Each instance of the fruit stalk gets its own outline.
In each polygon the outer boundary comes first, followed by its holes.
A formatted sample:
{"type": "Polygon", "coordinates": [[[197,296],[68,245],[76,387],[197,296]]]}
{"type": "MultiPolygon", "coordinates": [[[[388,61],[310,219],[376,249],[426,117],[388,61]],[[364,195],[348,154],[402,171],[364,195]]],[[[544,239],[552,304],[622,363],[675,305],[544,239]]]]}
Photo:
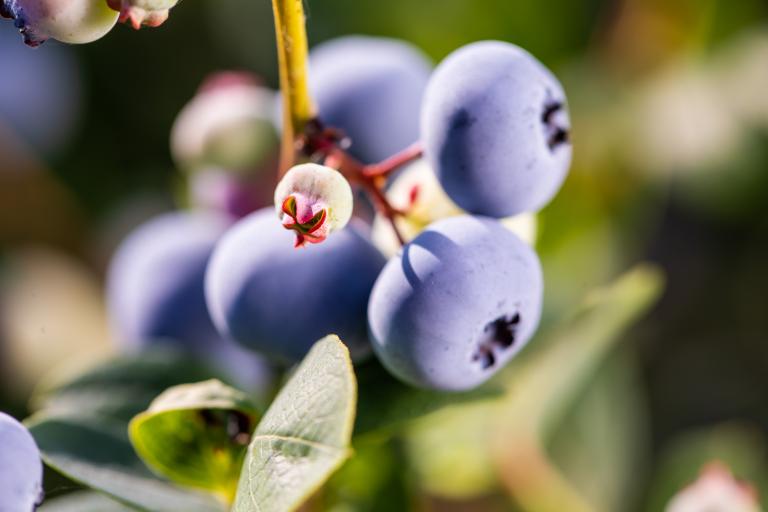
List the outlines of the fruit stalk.
{"type": "Polygon", "coordinates": [[[402,246],[405,242],[395,223],[395,217],[401,213],[390,205],[383,191],[384,177],[407,163],[421,157],[423,148],[417,143],[380,163],[366,166],[359,162],[338,146],[335,132],[332,128],[325,130],[317,119],[315,106],[308,89],[307,72],[308,49],[303,0],[272,0],[275,23],[280,81],[283,106],[283,130],[279,176],[283,176],[297,161],[297,154],[300,150],[308,157],[321,154],[326,160],[326,164],[338,169],[350,182],[359,186],[369,194],[376,207],[389,221],[402,246]]]}
{"type": "Polygon", "coordinates": [[[272,0],[274,16],[279,68],[280,83],[283,105],[283,128],[280,170],[281,175],[295,163],[295,149],[297,136],[303,133],[307,123],[315,117],[315,108],[309,93],[307,82],[307,59],[308,51],[303,0],[272,0]]]}

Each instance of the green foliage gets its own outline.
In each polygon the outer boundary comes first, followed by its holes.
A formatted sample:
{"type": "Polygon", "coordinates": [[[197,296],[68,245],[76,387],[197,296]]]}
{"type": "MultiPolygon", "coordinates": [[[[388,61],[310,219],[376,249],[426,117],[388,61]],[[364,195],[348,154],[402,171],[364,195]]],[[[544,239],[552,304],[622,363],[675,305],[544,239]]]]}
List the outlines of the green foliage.
{"type": "Polygon", "coordinates": [[[260,415],[255,406],[244,393],[223,384],[216,379],[203,382],[176,386],[167,390],[155,399],[147,410],[134,418],[129,425],[129,437],[136,451],[145,463],[157,473],[179,484],[209,490],[229,501],[234,497],[248,441],[260,415]]]}
{"type": "Polygon", "coordinates": [[[391,434],[404,427],[407,422],[452,405],[486,399],[499,398],[503,393],[498,387],[484,386],[468,392],[452,393],[413,388],[392,377],[377,360],[373,359],[356,369],[358,379],[360,396],[355,431],[356,436],[375,433],[380,435],[391,434]]]}
{"type": "Polygon", "coordinates": [[[174,385],[204,380],[218,375],[198,361],[175,351],[158,350],[146,352],[140,356],[115,358],[76,375],[57,376],[44,381],[36,391],[31,400],[33,410],[44,410],[47,416],[83,418],[87,414],[127,422],[134,416],[144,410],[159,393],[174,385]]]}
{"type": "Polygon", "coordinates": [[[662,510],[676,493],[696,480],[705,466],[714,462],[724,463],[733,472],[735,477],[755,484],[760,494],[764,495],[768,481],[768,465],[766,465],[766,441],[760,431],[748,425],[736,423],[726,423],[695,430],[683,434],[668,444],[661,455],[658,467],[655,470],[645,509],[650,512],[662,510]]]}
{"type": "MultiPolygon", "coordinates": [[[[82,501],[83,511],[105,499],[104,510],[124,505],[141,510],[222,511],[226,505],[211,496],[176,487],[149,471],[142,460],[157,473],[179,484],[201,488],[233,503],[235,512],[296,510],[350,458],[353,427],[361,450],[330,483],[319,501],[335,509],[377,510],[383,495],[395,493],[403,507],[408,503],[409,486],[404,475],[414,474],[429,493],[454,499],[473,499],[498,489],[497,459],[507,447],[537,439],[547,440],[563,421],[578,425],[580,417],[567,412],[620,336],[658,297],[662,281],[657,270],[641,265],[605,288],[592,294],[573,317],[554,329],[489,385],[467,393],[442,393],[411,388],[392,378],[375,359],[358,367],[356,379],[346,347],[333,335],[320,340],[293,374],[250,436],[260,414],[247,395],[215,380],[179,385],[210,376],[211,372],[171,353],[112,361],[72,379],[49,383],[33,400],[41,409],[28,422],[48,464],[68,477],[109,497],[83,494],[58,503],[62,507],[82,501]],[[413,473],[403,473],[401,467],[407,458],[413,473]],[[391,436],[406,432],[403,446],[391,436]],[[358,382],[360,401],[356,417],[358,382]]],[[[588,438],[578,450],[559,447],[567,470],[571,461],[599,455],[588,438]]],[[[575,477],[574,484],[590,495],[590,483],[575,477]]]]}
{"type": "Polygon", "coordinates": [[[234,508],[234,512],[248,512],[253,510],[282,512],[297,509],[350,455],[350,443],[354,421],[357,396],[357,386],[347,347],[335,336],[329,336],[317,342],[273,402],[254,433],[244,464],[234,508]]]}
{"type": "Polygon", "coordinates": [[[37,394],[34,401],[40,410],[26,422],[41,450],[45,463],[69,478],[131,507],[152,512],[174,512],[180,510],[192,512],[216,512],[224,509],[221,503],[207,496],[183,490],[158,478],[150,472],[134,452],[127,435],[128,420],[148,406],[151,400],[168,387],[188,381],[211,377],[213,373],[185,357],[169,352],[151,353],[138,357],[113,360],[74,378],[50,383],[37,394]]]}
{"type": "MultiPolygon", "coordinates": [[[[452,407],[415,423],[407,432],[405,440],[411,466],[420,484],[432,494],[453,499],[475,498],[495,491],[499,484],[499,467],[508,464],[512,467],[506,485],[513,494],[530,487],[526,482],[518,481],[516,475],[527,475],[535,482],[536,465],[527,458],[567,422],[579,422],[579,413],[567,415],[578,399],[585,406],[594,405],[586,414],[595,413],[600,429],[620,427],[621,418],[614,418],[616,424],[611,423],[611,411],[595,411],[595,392],[607,393],[603,386],[627,387],[613,372],[590,384],[590,378],[603,366],[607,354],[623,339],[624,332],[655,303],[661,292],[663,280],[659,271],[651,266],[639,266],[620,277],[610,285],[590,294],[573,317],[567,319],[547,333],[496,379],[497,385],[505,384],[507,391],[500,399],[452,407]]],[[[585,439],[580,447],[566,455],[612,460],[593,439],[585,439]]],[[[605,487],[593,488],[594,482],[580,478],[574,480],[574,489],[566,490],[564,494],[583,492],[586,496],[609,500],[603,493],[605,487]]],[[[610,445],[635,442],[620,436],[630,435],[632,424],[615,432],[619,439],[601,438],[610,445]]],[[[573,502],[554,502],[556,506],[573,506],[562,510],[582,510],[573,502]]],[[[541,485],[567,485],[567,480],[545,481],[541,485]]],[[[624,471],[615,467],[617,480],[624,471]]],[[[615,400],[610,389],[607,400],[615,400]]],[[[625,414],[617,407],[616,414],[625,414]]]]}
{"type": "Polygon", "coordinates": [[[180,510],[192,512],[216,512],[224,510],[222,504],[206,496],[183,490],[159,479],[150,473],[136,455],[128,440],[125,424],[91,417],[83,419],[46,417],[43,413],[29,420],[28,425],[40,448],[47,465],[75,481],[140,510],[155,512],[174,512],[180,510]]]}

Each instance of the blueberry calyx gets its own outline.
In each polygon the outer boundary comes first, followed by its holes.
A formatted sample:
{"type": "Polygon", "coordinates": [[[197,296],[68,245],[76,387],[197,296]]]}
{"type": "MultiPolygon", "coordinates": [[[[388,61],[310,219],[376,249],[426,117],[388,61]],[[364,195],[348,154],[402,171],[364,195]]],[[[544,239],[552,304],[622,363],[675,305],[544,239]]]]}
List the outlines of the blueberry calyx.
{"type": "Polygon", "coordinates": [[[504,315],[488,323],[484,328],[477,350],[472,356],[472,360],[479,362],[482,369],[485,370],[494,366],[497,358],[496,350],[504,350],[512,346],[515,342],[515,336],[517,327],[521,320],[519,312],[512,315],[504,315]]]}
{"type": "Polygon", "coordinates": [[[296,236],[295,243],[296,248],[304,246],[307,243],[320,243],[326,239],[328,235],[327,216],[327,209],[322,208],[315,212],[317,208],[313,208],[300,194],[291,194],[284,201],[282,205],[282,210],[285,215],[283,222],[283,227],[287,229],[295,231],[296,236]]]}
{"type": "Polygon", "coordinates": [[[545,104],[541,117],[541,120],[545,127],[545,131],[547,135],[547,145],[551,152],[554,152],[557,147],[561,145],[569,142],[569,128],[561,125],[556,114],[564,110],[564,105],[561,101],[551,100],[545,104]]]}

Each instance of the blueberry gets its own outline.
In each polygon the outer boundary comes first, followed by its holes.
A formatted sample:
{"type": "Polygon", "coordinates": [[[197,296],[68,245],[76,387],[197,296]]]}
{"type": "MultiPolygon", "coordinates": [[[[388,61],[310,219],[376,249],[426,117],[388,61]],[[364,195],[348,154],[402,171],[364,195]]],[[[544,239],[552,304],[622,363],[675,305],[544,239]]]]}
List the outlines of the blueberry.
{"type": "Polygon", "coordinates": [[[462,215],[435,222],[402,249],[401,253],[389,261],[376,282],[369,301],[368,312],[371,341],[375,352],[384,365],[396,376],[415,386],[445,390],[465,390],[481,384],[509,361],[527,342],[537,328],[541,310],[543,280],[539,261],[534,251],[494,219],[462,215]]]}
{"type": "Polygon", "coordinates": [[[32,512],[42,502],[43,492],[42,480],[43,476],[43,466],[39,450],[33,438],[27,429],[15,419],[0,411],[0,512],[32,512]]]}
{"type": "Polygon", "coordinates": [[[119,14],[110,8],[104,0],[0,0],[3,4],[0,14],[6,17],[12,17],[16,26],[22,34],[26,43],[31,46],[37,46],[49,38],[53,38],[62,42],[75,44],[91,42],[100,38],[110,31],[117,22],[119,14]]]}
{"type": "Polygon", "coordinates": [[[77,130],[82,104],[80,71],[75,50],[63,45],[52,45],[40,51],[31,51],[18,42],[18,31],[9,23],[3,23],[0,19],[0,60],[2,67],[0,83],[0,117],[3,123],[37,150],[47,155],[53,154],[67,146],[77,130]]]}
{"type": "Polygon", "coordinates": [[[238,222],[222,239],[216,248],[206,275],[206,298],[211,316],[222,334],[250,348],[287,362],[295,361],[303,357],[315,341],[330,333],[338,334],[357,357],[368,351],[366,328],[366,306],[371,288],[385,261],[355,221],[320,244],[294,249],[294,235],[283,227],[273,208],[266,208],[252,214],[238,222]]]}
{"type": "Polygon", "coordinates": [[[309,71],[309,86],[318,105],[320,118],[326,124],[342,130],[351,142],[350,153],[365,162],[381,161],[418,140],[419,107],[431,70],[431,64],[421,51],[405,42],[392,39],[360,36],[348,36],[323,43],[313,48],[310,54],[309,71]]]}
{"type": "Polygon", "coordinates": [[[159,216],[142,225],[129,235],[118,249],[110,265],[107,281],[107,303],[116,341],[125,351],[135,352],[159,345],[168,345],[212,362],[250,386],[258,383],[257,374],[265,372],[263,361],[235,344],[221,338],[213,325],[205,303],[204,286],[205,271],[215,245],[230,223],[223,217],[208,213],[175,212],[159,216]]]}
{"type": "Polygon", "coordinates": [[[571,161],[570,126],[563,89],[555,77],[531,55],[517,46],[505,42],[485,41],[468,45],[451,54],[438,66],[429,83],[422,108],[421,125],[425,152],[447,194],[467,212],[501,218],[542,208],[557,193],[565,178],[571,161]]]}

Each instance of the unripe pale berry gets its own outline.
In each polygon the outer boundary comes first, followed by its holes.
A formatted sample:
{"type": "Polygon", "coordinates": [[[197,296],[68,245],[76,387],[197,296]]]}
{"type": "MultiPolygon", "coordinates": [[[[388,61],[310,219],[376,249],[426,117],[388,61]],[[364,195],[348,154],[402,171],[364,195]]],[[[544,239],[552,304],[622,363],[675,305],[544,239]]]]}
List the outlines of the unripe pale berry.
{"type": "Polygon", "coordinates": [[[285,228],[296,231],[296,247],[302,246],[306,243],[320,243],[332,232],[342,229],[349,221],[352,215],[353,197],[350,185],[341,173],[329,167],[310,163],[296,166],[290,169],[281,180],[275,191],[275,208],[285,228]]]}
{"type": "Polygon", "coordinates": [[[218,72],[204,82],[196,96],[181,110],[174,123],[171,134],[171,151],[175,161],[184,171],[193,172],[205,169],[216,168],[232,172],[253,170],[263,164],[277,146],[277,138],[272,120],[274,110],[275,96],[273,92],[259,85],[258,78],[248,73],[236,72],[218,72]]]}
{"type": "Polygon", "coordinates": [[[104,0],[1,0],[0,14],[13,19],[24,38],[25,43],[31,46],[37,46],[50,38],[66,43],[78,44],[92,42],[102,37],[112,29],[118,18],[118,13],[111,9],[104,0]]]}

